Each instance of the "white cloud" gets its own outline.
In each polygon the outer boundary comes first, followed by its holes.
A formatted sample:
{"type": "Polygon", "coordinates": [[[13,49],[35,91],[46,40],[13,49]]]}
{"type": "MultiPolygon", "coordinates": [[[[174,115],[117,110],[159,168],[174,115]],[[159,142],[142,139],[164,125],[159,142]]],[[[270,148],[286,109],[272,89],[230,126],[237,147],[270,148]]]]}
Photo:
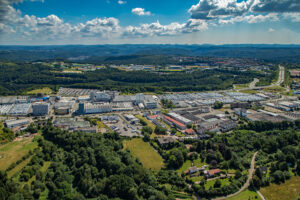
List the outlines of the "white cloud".
{"type": "Polygon", "coordinates": [[[240,16],[248,12],[250,7],[253,3],[254,0],[243,1],[239,3],[235,0],[199,0],[199,4],[193,5],[189,10],[190,15],[191,13],[191,18],[198,19],[208,20],[213,19],[226,17],[233,16],[240,16]]]}
{"type": "Polygon", "coordinates": [[[123,36],[145,37],[152,36],[167,36],[176,35],[182,33],[189,33],[199,31],[203,31],[208,29],[208,26],[206,22],[202,20],[196,20],[192,19],[185,23],[181,24],[176,22],[171,23],[167,25],[161,25],[159,21],[149,24],[142,24],[139,26],[130,26],[126,27],[124,31],[123,36]]]}
{"type": "Polygon", "coordinates": [[[151,15],[151,12],[149,11],[145,11],[145,9],[143,8],[133,8],[132,11],[132,13],[137,15],[140,16],[147,16],[151,15]]]}
{"type": "Polygon", "coordinates": [[[271,28],[269,28],[268,31],[270,33],[275,32],[275,29],[271,28]]]}
{"type": "Polygon", "coordinates": [[[268,21],[274,21],[272,22],[279,21],[279,19],[278,14],[274,13],[271,13],[266,15],[259,14],[261,15],[256,15],[250,14],[252,15],[239,16],[226,19],[220,19],[218,20],[219,24],[231,24],[243,22],[252,24],[256,23],[260,23],[268,21]]]}
{"type": "Polygon", "coordinates": [[[300,12],[300,1],[298,0],[256,0],[256,2],[251,9],[254,12],[277,12],[281,13],[286,12],[300,12]]]}
{"type": "Polygon", "coordinates": [[[291,20],[291,21],[296,23],[299,22],[300,22],[300,13],[284,13],[283,16],[284,19],[291,20]]]}
{"type": "Polygon", "coordinates": [[[118,0],[118,4],[122,5],[128,3],[126,1],[122,0],[118,0]]]}

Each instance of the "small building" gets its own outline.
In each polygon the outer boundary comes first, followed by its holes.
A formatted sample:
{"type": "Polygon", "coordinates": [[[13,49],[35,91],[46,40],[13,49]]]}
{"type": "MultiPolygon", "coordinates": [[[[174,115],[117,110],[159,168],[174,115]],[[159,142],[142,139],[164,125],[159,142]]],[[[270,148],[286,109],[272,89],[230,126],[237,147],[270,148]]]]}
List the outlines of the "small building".
{"type": "Polygon", "coordinates": [[[190,129],[186,129],[185,132],[185,134],[190,135],[194,135],[195,133],[195,132],[191,127],[190,129]]]}
{"type": "Polygon", "coordinates": [[[220,174],[221,173],[220,169],[211,169],[213,170],[208,170],[204,171],[204,175],[208,178],[210,178],[220,174]]]}
{"type": "Polygon", "coordinates": [[[247,110],[242,108],[235,108],[234,111],[235,114],[241,117],[246,117],[247,115],[247,110]]]}
{"type": "Polygon", "coordinates": [[[147,119],[152,121],[153,120],[158,118],[158,115],[150,115],[146,117],[148,118],[147,119]]]}
{"type": "Polygon", "coordinates": [[[162,147],[169,146],[167,145],[171,144],[175,143],[175,140],[171,137],[161,137],[156,140],[158,140],[158,144],[162,147]]]}

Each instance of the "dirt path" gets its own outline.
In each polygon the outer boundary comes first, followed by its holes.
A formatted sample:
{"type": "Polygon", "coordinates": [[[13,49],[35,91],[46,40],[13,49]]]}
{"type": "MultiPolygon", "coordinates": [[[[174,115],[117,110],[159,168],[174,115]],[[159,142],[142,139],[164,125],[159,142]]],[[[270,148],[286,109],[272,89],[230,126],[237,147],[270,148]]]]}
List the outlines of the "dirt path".
{"type": "Polygon", "coordinates": [[[250,183],[251,180],[255,169],[255,159],[258,152],[255,152],[252,158],[251,162],[251,166],[249,170],[248,178],[246,182],[240,189],[240,190],[235,193],[232,194],[224,197],[220,197],[213,199],[216,200],[221,200],[229,198],[237,195],[249,187],[250,183]]]}
{"type": "Polygon", "coordinates": [[[261,191],[256,191],[261,198],[263,200],[265,200],[264,196],[259,192],[261,191]]]}

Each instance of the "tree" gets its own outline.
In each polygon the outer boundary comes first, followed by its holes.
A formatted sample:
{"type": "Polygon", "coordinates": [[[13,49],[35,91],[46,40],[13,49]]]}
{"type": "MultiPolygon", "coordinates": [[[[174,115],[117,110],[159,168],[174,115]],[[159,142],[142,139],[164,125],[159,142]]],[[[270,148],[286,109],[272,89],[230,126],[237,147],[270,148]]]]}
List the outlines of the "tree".
{"type": "Polygon", "coordinates": [[[166,135],[167,133],[167,129],[161,126],[156,126],[154,132],[158,135],[166,135]]]}
{"type": "Polygon", "coordinates": [[[174,128],[171,129],[171,134],[173,134],[173,135],[177,133],[177,130],[174,128]]]}
{"type": "Polygon", "coordinates": [[[214,109],[221,109],[223,106],[223,102],[216,101],[214,104],[214,109]]]}
{"type": "Polygon", "coordinates": [[[168,167],[171,168],[176,169],[180,167],[181,167],[184,162],[184,157],[182,153],[179,149],[175,148],[171,150],[170,151],[168,157],[167,164],[168,162],[168,167]]]}
{"type": "Polygon", "coordinates": [[[143,135],[148,134],[152,134],[153,130],[150,126],[144,126],[141,131],[141,132],[143,135]]]}
{"type": "Polygon", "coordinates": [[[149,142],[150,140],[150,134],[148,133],[144,133],[144,135],[143,139],[145,142],[149,142]]]}
{"type": "Polygon", "coordinates": [[[221,186],[221,181],[218,179],[217,179],[214,184],[214,188],[220,188],[221,186]]]}

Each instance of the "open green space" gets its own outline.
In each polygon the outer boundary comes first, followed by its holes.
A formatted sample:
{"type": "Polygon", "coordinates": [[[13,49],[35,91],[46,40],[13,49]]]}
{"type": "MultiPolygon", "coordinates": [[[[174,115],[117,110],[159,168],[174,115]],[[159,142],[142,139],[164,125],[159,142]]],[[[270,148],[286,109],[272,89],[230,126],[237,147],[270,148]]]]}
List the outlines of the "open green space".
{"type": "Polygon", "coordinates": [[[155,170],[159,170],[164,167],[164,163],[162,157],[151,147],[149,143],[144,142],[141,138],[134,138],[134,139],[123,141],[124,149],[129,149],[132,155],[140,160],[144,166],[144,167],[155,170]]]}
{"type": "Polygon", "coordinates": [[[193,196],[192,196],[188,194],[175,191],[172,191],[173,194],[176,199],[185,200],[193,200],[194,199],[193,196]]]}
{"type": "MultiPolygon", "coordinates": [[[[150,121],[144,117],[143,117],[140,115],[136,115],[137,118],[146,122],[147,126],[151,127],[154,131],[156,126],[150,121]]],[[[150,137],[152,139],[157,135],[153,132],[150,137]]]]}
{"type": "Polygon", "coordinates": [[[31,95],[35,95],[41,93],[45,94],[46,95],[51,94],[53,92],[51,88],[47,87],[46,87],[39,89],[35,89],[27,92],[27,94],[31,95]]]}
{"type": "Polygon", "coordinates": [[[251,191],[247,189],[248,190],[245,190],[239,194],[233,197],[228,198],[225,200],[261,200],[260,196],[254,191],[251,191]]]}
{"type": "Polygon", "coordinates": [[[20,163],[15,167],[7,172],[7,174],[9,178],[15,175],[16,174],[29,163],[32,157],[31,155],[30,157],[26,159],[20,163]]]}
{"type": "Polygon", "coordinates": [[[13,163],[20,159],[24,156],[31,150],[35,149],[38,145],[36,141],[31,141],[34,139],[32,138],[25,138],[20,141],[14,141],[0,146],[0,154],[1,158],[0,159],[0,170],[5,170],[13,163]]]}
{"type": "Polygon", "coordinates": [[[213,188],[216,181],[219,180],[220,180],[221,184],[221,187],[228,185],[230,185],[230,182],[228,178],[218,178],[220,179],[216,179],[208,181],[205,183],[205,189],[207,190],[211,187],[213,188]]]}
{"type": "Polygon", "coordinates": [[[179,173],[181,173],[189,169],[190,167],[195,166],[199,168],[205,165],[207,165],[204,161],[203,163],[199,157],[198,159],[194,160],[194,162],[192,166],[192,161],[190,160],[186,160],[182,166],[176,171],[179,173]]]}
{"type": "Polygon", "coordinates": [[[285,199],[292,200],[296,200],[300,198],[300,177],[298,176],[293,176],[291,179],[282,184],[270,184],[270,186],[262,188],[261,189],[260,191],[264,197],[268,200],[281,200],[285,199]]]}

